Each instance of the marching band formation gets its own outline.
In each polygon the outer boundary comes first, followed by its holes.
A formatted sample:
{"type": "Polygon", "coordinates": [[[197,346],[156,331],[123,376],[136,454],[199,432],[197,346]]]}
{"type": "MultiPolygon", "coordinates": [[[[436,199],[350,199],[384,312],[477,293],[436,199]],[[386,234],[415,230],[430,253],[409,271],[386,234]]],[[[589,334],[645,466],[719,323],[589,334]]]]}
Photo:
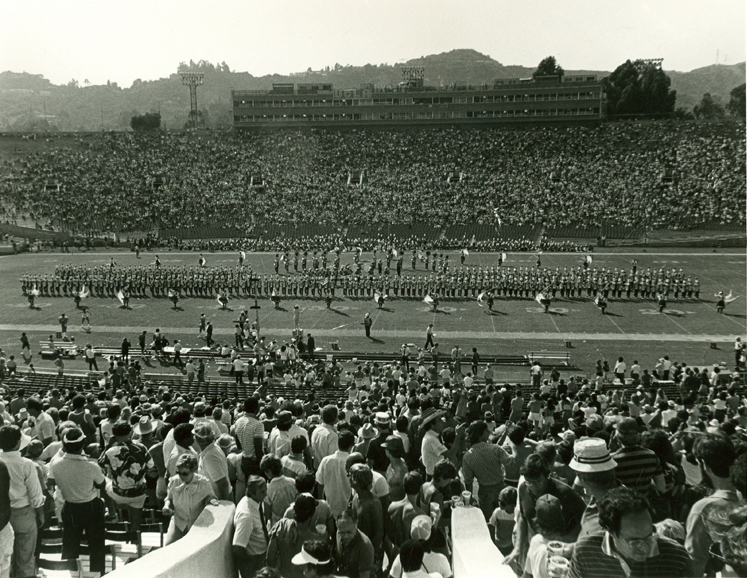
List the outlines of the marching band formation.
{"type": "Polygon", "coordinates": [[[447,299],[467,298],[480,296],[535,299],[539,292],[547,299],[565,298],[640,299],[700,299],[700,281],[679,268],[641,269],[634,260],[628,268],[597,268],[589,255],[578,266],[541,267],[541,255],[537,255],[537,266],[506,266],[506,254],[499,254],[493,266],[466,265],[467,250],[462,251],[458,263],[451,262],[449,254],[412,251],[410,272],[403,269],[404,255],[392,249],[382,255],[374,251],[370,261],[363,263],[360,250],[355,251],[353,263],[340,267],[340,251],[334,252],[331,264],[326,252],[275,254],[273,274],[256,272],[247,262],[243,251],[236,266],[209,266],[201,254],[197,266],[163,266],[157,256],[153,264],[136,266],[119,266],[112,260],[108,265],[95,267],[68,265],[58,265],[52,275],[25,274],[20,280],[23,294],[53,297],[76,297],[84,290],[93,297],[172,297],[176,295],[188,297],[241,297],[368,298],[378,294],[391,298],[420,299],[434,294],[447,299]],[[425,267],[424,271],[417,267],[418,260],[425,267]]]}

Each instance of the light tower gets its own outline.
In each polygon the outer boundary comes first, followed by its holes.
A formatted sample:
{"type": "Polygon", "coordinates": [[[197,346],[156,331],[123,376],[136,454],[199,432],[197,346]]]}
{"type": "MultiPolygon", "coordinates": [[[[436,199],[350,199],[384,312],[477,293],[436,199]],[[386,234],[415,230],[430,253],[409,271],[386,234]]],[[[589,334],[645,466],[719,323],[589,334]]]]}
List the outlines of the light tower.
{"type": "Polygon", "coordinates": [[[182,84],[189,87],[190,95],[190,110],[188,126],[195,128],[201,124],[201,121],[197,105],[197,86],[202,85],[204,78],[204,73],[200,72],[188,72],[180,72],[182,84]]]}

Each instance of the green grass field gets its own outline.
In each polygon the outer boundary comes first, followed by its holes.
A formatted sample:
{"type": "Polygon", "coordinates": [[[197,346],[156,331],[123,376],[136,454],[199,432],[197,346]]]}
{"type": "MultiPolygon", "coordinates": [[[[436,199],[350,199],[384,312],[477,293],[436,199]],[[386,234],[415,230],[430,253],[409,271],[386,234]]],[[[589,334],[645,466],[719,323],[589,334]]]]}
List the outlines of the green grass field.
{"type": "MultiPolygon", "coordinates": [[[[668,354],[673,359],[696,365],[733,361],[732,344],[736,335],[745,336],[746,323],[745,251],[625,252],[594,253],[594,267],[629,267],[631,259],[638,259],[639,268],[682,267],[685,273],[701,279],[701,300],[670,301],[666,313],[660,315],[653,300],[610,300],[607,316],[603,316],[590,299],[558,299],[546,315],[533,299],[497,298],[492,316],[473,299],[443,299],[438,313],[431,312],[429,306],[417,300],[392,298],[381,311],[371,299],[337,299],[329,311],[321,299],[283,299],[280,310],[274,310],[269,300],[260,300],[259,316],[263,335],[289,341],[293,325],[293,304],[301,306],[301,327],[315,336],[318,347],[329,348],[330,342],[338,341],[342,350],[361,352],[396,352],[404,341],[423,346],[427,324],[433,322],[443,356],[457,343],[465,352],[474,347],[484,353],[519,355],[540,351],[569,351],[573,364],[586,374],[593,371],[595,359],[605,358],[611,363],[620,355],[651,368],[659,357],[668,354]],[[721,290],[741,296],[721,315],[716,313],[714,293],[721,290]],[[361,319],[369,311],[374,319],[371,341],[365,337],[361,319]],[[565,341],[571,341],[573,349],[565,350],[565,341]]],[[[72,319],[69,330],[78,343],[116,346],[126,334],[134,344],[139,331],[161,328],[169,339],[179,338],[187,347],[204,346],[204,340],[196,338],[199,314],[205,312],[214,325],[216,341],[231,343],[238,312],[254,303],[250,300],[232,300],[229,305],[233,311],[222,311],[213,298],[185,298],[180,301],[181,311],[173,311],[168,298],[131,299],[131,310],[122,310],[117,299],[89,298],[85,302],[91,313],[92,332],[89,336],[79,328],[80,317],[71,298],[39,297],[37,310],[31,310],[20,290],[19,277],[24,273],[52,273],[57,264],[107,265],[112,254],[119,266],[151,263],[154,254],[144,252],[138,261],[133,253],[94,252],[78,254],[43,253],[0,257],[0,347],[10,354],[18,353],[20,331],[26,331],[35,345],[60,328],[56,320],[63,311],[72,319]]],[[[577,266],[584,257],[580,254],[542,254],[542,265],[548,267],[577,266]]],[[[159,252],[163,265],[197,265],[198,254],[159,252]]],[[[272,272],[273,254],[247,254],[247,261],[259,272],[272,272]]],[[[236,253],[206,253],[209,266],[237,264],[236,253]]],[[[506,266],[534,266],[536,258],[532,253],[509,254],[506,266]]],[[[470,254],[467,264],[495,264],[495,254],[470,254]]],[[[519,380],[526,372],[524,368],[499,370],[499,378],[519,380]]],[[[34,363],[38,369],[52,364],[35,356],[34,363]]],[[[84,369],[84,362],[71,362],[67,367],[84,369]]],[[[344,254],[342,262],[352,261],[352,254],[344,254]]],[[[405,271],[410,274],[409,257],[405,262],[405,271]]],[[[420,263],[415,274],[424,272],[420,263]]]]}

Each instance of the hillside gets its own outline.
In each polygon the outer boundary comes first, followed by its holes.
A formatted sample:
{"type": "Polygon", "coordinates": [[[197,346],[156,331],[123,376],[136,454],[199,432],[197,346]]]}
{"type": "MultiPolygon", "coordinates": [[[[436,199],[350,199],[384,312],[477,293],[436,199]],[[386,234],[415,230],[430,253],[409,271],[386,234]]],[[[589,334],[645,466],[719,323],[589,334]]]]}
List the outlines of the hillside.
{"type": "Polygon", "coordinates": [[[710,93],[715,100],[724,106],[729,103],[731,90],[741,84],[745,83],[745,62],[732,65],[713,65],[693,70],[687,73],[675,72],[668,72],[672,82],[672,88],[677,91],[677,107],[682,107],[688,110],[700,102],[704,93],[710,93]]]}
{"type": "MultiPolygon", "coordinates": [[[[176,72],[167,78],[151,81],[136,80],[128,89],[116,84],[81,86],[76,83],[55,85],[41,75],[6,71],[0,74],[0,131],[30,131],[34,130],[87,131],[128,129],[132,115],[160,110],[165,129],[181,128],[186,120],[189,108],[189,93],[176,72]]],[[[191,63],[186,66],[204,71],[206,81],[198,90],[198,104],[211,128],[229,128],[232,122],[230,96],[231,89],[269,89],[275,82],[327,82],[341,88],[358,87],[366,82],[379,86],[391,86],[401,82],[401,66],[424,66],[426,85],[443,86],[459,82],[478,85],[500,78],[530,77],[534,68],[502,64],[491,57],[470,49],[460,49],[445,53],[414,58],[403,64],[388,65],[343,66],[339,64],[316,71],[311,70],[289,75],[270,75],[256,77],[246,72],[232,72],[225,63],[217,66],[205,62],[191,63]]],[[[668,71],[677,94],[677,106],[691,110],[706,91],[723,104],[728,103],[730,90],[745,82],[745,63],[731,65],[713,65],[685,73],[668,71]]],[[[566,74],[595,74],[602,79],[609,71],[567,70],[566,74]]]]}

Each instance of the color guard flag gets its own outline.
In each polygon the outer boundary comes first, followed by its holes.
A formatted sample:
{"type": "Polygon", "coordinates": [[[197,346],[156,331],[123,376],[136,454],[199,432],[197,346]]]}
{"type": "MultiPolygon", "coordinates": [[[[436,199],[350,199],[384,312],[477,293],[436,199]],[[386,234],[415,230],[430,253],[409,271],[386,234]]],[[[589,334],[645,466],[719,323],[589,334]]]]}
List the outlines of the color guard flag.
{"type": "Polygon", "coordinates": [[[507,257],[506,253],[501,253],[501,262],[505,262],[507,259],[507,257]]]}
{"type": "Polygon", "coordinates": [[[202,267],[206,265],[206,260],[205,258],[201,256],[199,260],[199,265],[202,267]]]}
{"type": "Polygon", "coordinates": [[[245,251],[242,250],[240,253],[242,260],[244,260],[246,259],[246,255],[245,251]]]}
{"type": "Polygon", "coordinates": [[[379,303],[380,299],[384,299],[384,301],[387,297],[377,292],[374,293],[373,301],[377,303],[379,303]]]}
{"type": "Polygon", "coordinates": [[[173,290],[169,289],[168,292],[168,297],[170,298],[174,297],[175,294],[173,290]]]}
{"type": "Polygon", "coordinates": [[[594,301],[595,305],[599,306],[600,295],[598,293],[597,295],[594,299],[594,301]]]}
{"type": "Polygon", "coordinates": [[[484,306],[484,302],[485,292],[481,292],[477,297],[477,302],[478,306],[482,307],[484,306]]]}
{"type": "Polygon", "coordinates": [[[543,293],[541,291],[540,294],[539,292],[535,298],[535,299],[539,304],[544,306],[543,302],[545,299],[545,297],[543,293]]]}
{"type": "Polygon", "coordinates": [[[35,296],[33,297],[37,297],[40,295],[40,291],[38,289],[36,284],[34,284],[33,288],[31,291],[31,295],[35,296]]]}
{"type": "Polygon", "coordinates": [[[730,291],[728,295],[724,298],[725,303],[730,303],[736,300],[739,296],[733,296],[733,291],[730,291]]]}
{"type": "Polygon", "coordinates": [[[423,302],[429,305],[432,305],[434,301],[432,297],[430,295],[426,295],[423,300],[423,302]]]}
{"type": "Polygon", "coordinates": [[[463,249],[462,252],[462,253],[465,257],[469,256],[469,251],[467,249],[463,249]]]}
{"type": "Polygon", "coordinates": [[[271,295],[272,298],[273,296],[273,298],[277,296],[276,292],[273,288],[271,295]]]}
{"type": "Polygon", "coordinates": [[[220,293],[218,293],[216,299],[217,302],[221,305],[223,305],[222,296],[220,293]]]}
{"type": "Polygon", "coordinates": [[[124,295],[122,291],[123,290],[119,290],[116,295],[121,304],[124,305],[124,295]]]}
{"type": "Polygon", "coordinates": [[[393,256],[395,259],[398,258],[398,253],[396,249],[394,249],[393,252],[393,256]]]}
{"type": "Polygon", "coordinates": [[[83,299],[84,299],[90,296],[90,292],[86,287],[84,284],[79,294],[80,298],[83,299]]]}
{"type": "Polygon", "coordinates": [[[586,258],[586,263],[590,265],[592,264],[592,257],[589,255],[587,255],[586,258]]]}

